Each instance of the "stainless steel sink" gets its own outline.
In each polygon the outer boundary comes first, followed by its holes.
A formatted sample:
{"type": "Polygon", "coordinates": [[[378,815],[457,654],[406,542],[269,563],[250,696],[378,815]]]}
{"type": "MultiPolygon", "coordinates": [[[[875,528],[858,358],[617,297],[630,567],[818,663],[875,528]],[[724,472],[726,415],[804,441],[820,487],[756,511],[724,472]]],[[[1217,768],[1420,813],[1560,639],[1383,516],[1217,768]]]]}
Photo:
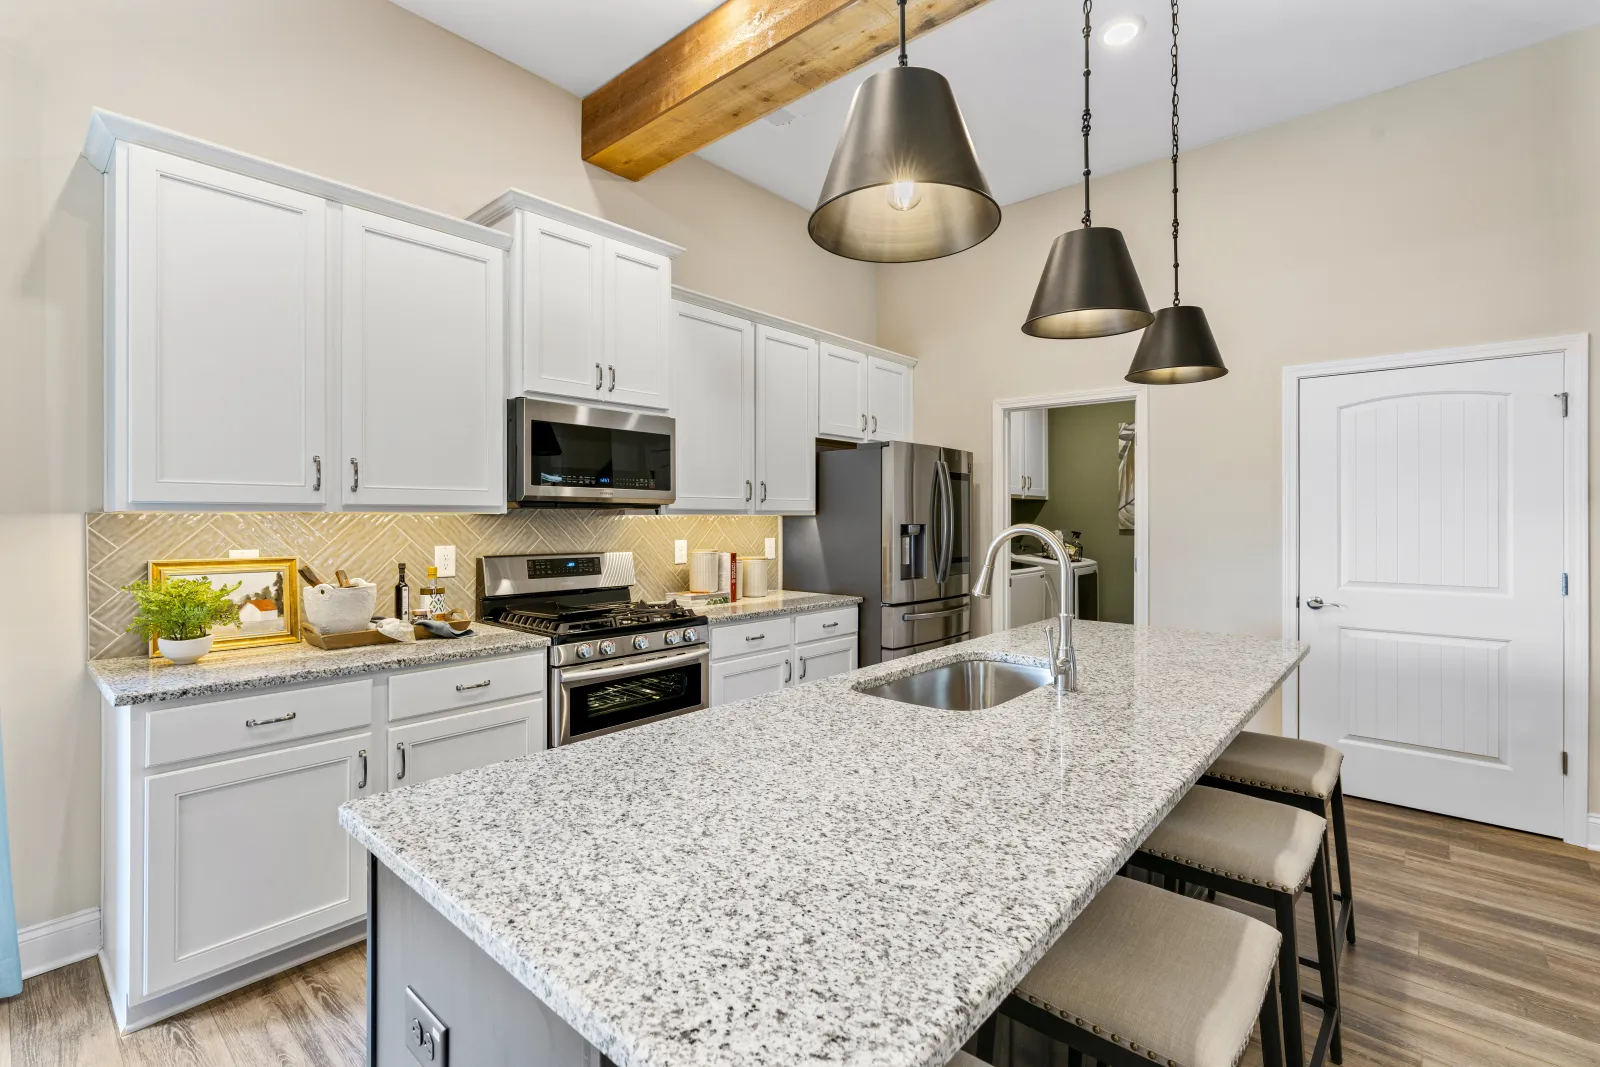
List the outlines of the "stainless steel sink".
{"type": "Polygon", "coordinates": [[[860,690],[866,694],[930,708],[973,711],[991,708],[1052,682],[1050,668],[981,659],[957,661],[930,668],[888,683],[860,690]]]}

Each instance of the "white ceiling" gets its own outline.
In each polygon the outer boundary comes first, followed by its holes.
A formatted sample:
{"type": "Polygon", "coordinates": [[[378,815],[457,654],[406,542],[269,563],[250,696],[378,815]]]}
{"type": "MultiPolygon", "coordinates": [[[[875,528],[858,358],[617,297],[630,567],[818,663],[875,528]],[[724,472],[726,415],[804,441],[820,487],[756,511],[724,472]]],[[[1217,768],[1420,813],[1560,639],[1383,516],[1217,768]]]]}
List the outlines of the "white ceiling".
{"type": "MultiPolygon", "coordinates": [[[[1600,0],[1210,0],[1181,7],[1182,142],[1189,148],[1303,115],[1600,22],[1600,0]]],[[[1003,205],[1076,182],[1081,168],[1078,128],[1081,105],[1081,8],[1068,0],[996,0],[910,44],[911,62],[941,70],[953,84],[993,191],[1003,205]]],[[[579,95],[588,93],[716,6],[719,0],[395,0],[399,5],[579,95]]],[[[1169,154],[1168,8],[1164,0],[1101,0],[1095,7],[1092,164],[1099,175],[1169,154]],[[1101,43],[1099,29],[1131,14],[1146,19],[1144,32],[1120,50],[1101,43]]],[[[813,207],[857,85],[894,61],[889,55],[787,107],[794,119],[781,126],[761,119],[701,151],[701,156],[806,208],[813,207]]]]}

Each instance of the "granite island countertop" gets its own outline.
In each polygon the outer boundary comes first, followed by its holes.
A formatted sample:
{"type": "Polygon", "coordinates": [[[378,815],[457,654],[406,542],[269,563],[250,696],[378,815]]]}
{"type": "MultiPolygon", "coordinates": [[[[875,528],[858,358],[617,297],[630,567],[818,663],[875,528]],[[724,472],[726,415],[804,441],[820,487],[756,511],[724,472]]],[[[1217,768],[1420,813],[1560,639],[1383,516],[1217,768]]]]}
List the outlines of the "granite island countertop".
{"type": "Polygon", "coordinates": [[[1089,622],[1077,627],[1082,689],[1060,696],[1048,685],[985,712],[947,712],[898,703],[857,691],[936,664],[973,656],[1043,664],[1044,624],[1037,624],[349,803],[340,820],[357,841],[619,1067],[942,1066],[1050,946],[1305,655],[1307,646],[1286,642],[1089,622]]]}
{"type": "Polygon", "coordinates": [[[735,602],[708,606],[702,609],[713,627],[732,622],[737,622],[851,606],[862,602],[862,598],[858,596],[789,590],[774,590],[766,596],[742,598],[735,602]]]}
{"type": "Polygon", "coordinates": [[[371,645],[342,650],[325,650],[300,642],[210,653],[195,664],[177,665],[144,656],[89,660],[88,668],[103,696],[114,706],[250,691],[276,686],[357,676],[380,671],[432,665],[543,648],[550,644],[547,638],[474,621],[470,636],[371,645]]]}

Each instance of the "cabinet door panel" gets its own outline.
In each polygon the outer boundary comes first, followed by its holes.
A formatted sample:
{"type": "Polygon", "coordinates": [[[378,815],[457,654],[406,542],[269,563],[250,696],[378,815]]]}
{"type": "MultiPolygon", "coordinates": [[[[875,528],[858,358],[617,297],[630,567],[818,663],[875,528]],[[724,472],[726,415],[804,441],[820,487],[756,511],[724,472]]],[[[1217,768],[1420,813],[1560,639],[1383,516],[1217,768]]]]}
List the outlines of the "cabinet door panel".
{"type": "Polygon", "coordinates": [[[676,420],[677,486],[674,511],[748,512],[754,500],[755,364],[755,327],[751,322],[682,302],[673,302],[673,414],[676,420]]]}
{"type": "Polygon", "coordinates": [[[521,217],[523,244],[523,387],[525,392],[554,394],[587,399],[601,399],[600,380],[605,359],[604,340],[605,239],[573,226],[524,213],[521,217]]]}
{"type": "Polygon", "coordinates": [[[323,500],[312,457],[324,455],[327,347],[326,202],[320,198],[140,147],[129,147],[125,259],[127,310],[127,504],[184,503],[227,505],[316,505],[323,500]]]}
{"type": "Polygon", "coordinates": [[[1007,414],[1008,462],[1008,487],[1011,497],[1022,497],[1025,493],[1026,483],[1026,475],[1028,471],[1028,413],[1024,411],[1012,411],[1007,414]]]}
{"type": "Polygon", "coordinates": [[[1026,495],[1032,499],[1048,499],[1049,409],[1032,409],[1027,412],[1029,426],[1028,435],[1027,469],[1029,480],[1026,495]]]}
{"type": "Polygon", "coordinates": [[[346,506],[468,507],[491,511],[504,510],[503,377],[503,254],[499,249],[349,207],[344,212],[341,376],[344,458],[337,472],[346,506]]]}
{"type": "Polygon", "coordinates": [[[711,705],[715,706],[734,702],[754,696],[778,691],[793,680],[793,663],[790,649],[783,649],[768,653],[714,662],[710,665],[711,705]]]}
{"type": "Polygon", "coordinates": [[[544,699],[530,699],[458,714],[426,722],[390,728],[388,742],[391,787],[409,785],[522,756],[531,750],[544,749],[544,699]]]}
{"type": "Polygon", "coordinates": [[[817,344],[816,340],[758,325],[756,329],[756,512],[768,514],[815,514],[815,447],[817,368],[817,344]]]}
{"type": "Polygon", "coordinates": [[[671,310],[671,259],[606,238],[605,245],[605,315],[604,346],[607,379],[602,398],[608,402],[658,408],[668,408],[669,368],[669,339],[671,310]]]}
{"type": "Polygon", "coordinates": [[[819,349],[818,434],[860,440],[869,436],[868,400],[867,396],[868,360],[865,354],[824,342],[819,349]]]}
{"type": "Polygon", "coordinates": [[[338,805],[357,796],[371,749],[371,734],[355,736],[148,777],[145,782],[146,924],[144,995],[155,994],[360,917],[365,911],[365,854],[338,824],[338,805]]]}
{"type": "Polygon", "coordinates": [[[795,678],[798,683],[815,681],[853,670],[857,667],[857,639],[853,636],[795,646],[796,662],[795,678]]]}
{"type": "Polygon", "coordinates": [[[910,440],[912,417],[912,371],[904,365],[872,355],[868,361],[868,390],[869,432],[874,440],[910,440]]]}

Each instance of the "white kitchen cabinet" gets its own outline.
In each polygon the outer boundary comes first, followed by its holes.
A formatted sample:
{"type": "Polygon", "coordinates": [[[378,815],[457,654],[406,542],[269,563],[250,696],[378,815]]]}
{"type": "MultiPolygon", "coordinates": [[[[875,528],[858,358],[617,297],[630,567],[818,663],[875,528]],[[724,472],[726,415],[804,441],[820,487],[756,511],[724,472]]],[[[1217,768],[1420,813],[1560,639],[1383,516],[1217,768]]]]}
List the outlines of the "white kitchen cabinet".
{"type": "Polygon", "coordinates": [[[112,354],[107,394],[107,510],[156,505],[319,506],[324,496],[319,468],[327,460],[325,402],[328,367],[327,202],[321,197],[144,147],[130,144],[119,154],[107,226],[109,242],[107,342],[112,354]]]}
{"type": "Polygon", "coordinates": [[[370,770],[371,733],[362,734],[150,776],[145,782],[145,868],[148,904],[142,993],[148,997],[246,960],[278,946],[360,917],[365,909],[365,851],[338,825],[338,805],[359,795],[370,770]]]}
{"type": "Polygon", "coordinates": [[[676,511],[746,512],[753,506],[755,491],[755,326],[750,321],[677,300],[672,305],[673,386],[673,413],[676,423],[676,511]]]}
{"type": "Polygon", "coordinates": [[[777,691],[793,681],[794,665],[792,648],[786,647],[773,651],[712,662],[709,667],[710,683],[710,705],[715,706],[777,691]]]}
{"type": "Polygon", "coordinates": [[[347,206],[342,213],[342,461],[336,474],[345,508],[392,507],[505,510],[505,475],[503,379],[503,252],[498,248],[347,206]]]}
{"type": "Polygon", "coordinates": [[[605,325],[604,297],[606,266],[605,238],[579,227],[528,213],[520,213],[514,255],[521,266],[521,287],[510,295],[513,303],[520,301],[521,337],[515,349],[520,360],[521,384],[518,391],[593,400],[601,399],[604,387],[605,325]]]}
{"type": "Polygon", "coordinates": [[[607,238],[604,247],[604,347],[607,382],[602,398],[605,402],[663,409],[669,408],[671,291],[671,259],[665,255],[607,238]]]}
{"type": "Polygon", "coordinates": [[[522,756],[545,748],[545,700],[540,696],[396,727],[388,730],[389,788],[417,784],[436,778],[522,756]]]}
{"type": "Polygon", "coordinates": [[[864,353],[824,341],[819,347],[818,380],[818,414],[817,431],[818,435],[851,439],[865,439],[869,435],[870,417],[868,406],[868,356],[864,353]]]}
{"type": "Polygon", "coordinates": [[[854,635],[795,646],[795,679],[798,683],[818,680],[857,669],[857,639],[854,635]]]}
{"type": "Polygon", "coordinates": [[[885,441],[910,440],[912,427],[912,370],[903,364],[874,355],[868,357],[867,368],[868,432],[872,440],[885,441]]]}
{"type": "Polygon", "coordinates": [[[1010,495],[1015,498],[1044,500],[1048,498],[1048,456],[1049,450],[1048,409],[1028,409],[1008,413],[1008,483],[1010,495]]]}
{"type": "Polygon", "coordinates": [[[815,428],[817,424],[817,340],[760,325],[756,326],[756,494],[754,511],[763,514],[813,514],[815,510],[815,428]]]}

